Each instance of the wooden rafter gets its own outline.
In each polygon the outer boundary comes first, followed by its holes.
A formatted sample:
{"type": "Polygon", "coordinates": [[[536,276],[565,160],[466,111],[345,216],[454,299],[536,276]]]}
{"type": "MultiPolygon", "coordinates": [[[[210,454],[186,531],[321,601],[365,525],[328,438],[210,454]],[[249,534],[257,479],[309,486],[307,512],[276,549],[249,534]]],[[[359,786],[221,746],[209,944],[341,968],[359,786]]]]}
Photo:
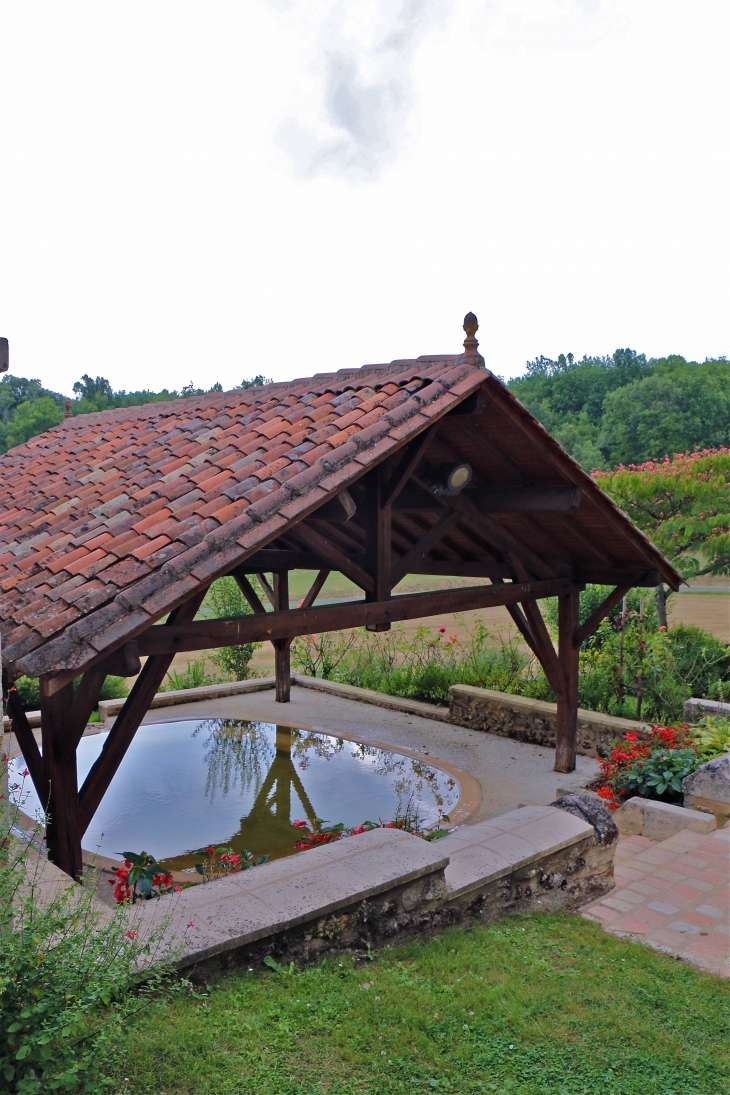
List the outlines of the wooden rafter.
{"type": "Polygon", "coordinates": [[[335,544],[333,540],[312,527],[303,523],[296,525],[296,533],[299,538],[333,569],[340,571],[361,588],[369,592],[374,591],[374,581],[371,575],[353,561],[335,544]]]}

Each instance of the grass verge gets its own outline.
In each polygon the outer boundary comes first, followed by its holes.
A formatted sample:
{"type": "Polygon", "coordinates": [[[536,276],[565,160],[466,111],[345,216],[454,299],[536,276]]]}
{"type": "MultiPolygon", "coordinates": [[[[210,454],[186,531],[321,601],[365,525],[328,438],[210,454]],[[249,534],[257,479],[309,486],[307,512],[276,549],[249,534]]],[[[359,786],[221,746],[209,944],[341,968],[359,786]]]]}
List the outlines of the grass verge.
{"type": "Polygon", "coordinates": [[[468,932],[453,930],[429,941],[385,949],[371,962],[344,957],[300,970],[244,969],[223,978],[209,993],[176,1000],[148,1020],[121,1046],[126,1064],[113,1090],[128,1093],[224,1095],[392,1095],[415,1092],[546,1095],[717,1095],[728,1088],[730,1077],[726,1049],[729,984],[643,946],[616,940],[582,917],[560,914],[509,918],[468,932]]]}

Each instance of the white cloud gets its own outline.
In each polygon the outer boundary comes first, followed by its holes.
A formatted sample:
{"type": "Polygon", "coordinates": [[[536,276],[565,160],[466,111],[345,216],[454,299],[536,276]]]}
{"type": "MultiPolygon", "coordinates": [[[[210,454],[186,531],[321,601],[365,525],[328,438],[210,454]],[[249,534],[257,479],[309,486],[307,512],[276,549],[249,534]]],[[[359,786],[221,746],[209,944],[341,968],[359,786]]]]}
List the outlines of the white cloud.
{"type": "MultiPolygon", "coordinates": [[[[310,109],[297,111],[280,125],[279,139],[292,156],[298,171],[309,176],[328,170],[358,179],[374,179],[398,149],[404,136],[413,96],[410,66],[417,44],[445,11],[445,0],[364,0],[355,5],[339,0],[319,6],[316,17],[320,28],[313,45],[309,68],[313,84],[303,96],[310,109]]],[[[290,6],[283,17],[290,18],[295,14],[290,6]]],[[[298,89],[297,98],[301,103],[303,89],[298,89]]],[[[311,4],[306,7],[311,22],[311,4]]]]}

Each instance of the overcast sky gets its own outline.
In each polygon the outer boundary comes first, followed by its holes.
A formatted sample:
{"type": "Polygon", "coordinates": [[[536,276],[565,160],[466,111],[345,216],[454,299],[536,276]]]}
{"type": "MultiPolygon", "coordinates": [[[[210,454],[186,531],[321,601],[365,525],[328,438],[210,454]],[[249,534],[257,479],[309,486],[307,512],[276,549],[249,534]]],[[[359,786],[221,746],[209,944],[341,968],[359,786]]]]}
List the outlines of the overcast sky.
{"type": "Polygon", "coordinates": [[[487,366],[505,378],[523,372],[525,360],[542,353],[605,353],[623,345],[655,355],[674,352],[698,359],[730,353],[728,273],[728,57],[730,7],[725,0],[217,0],[205,3],[0,0],[0,334],[10,338],[11,371],[67,393],[82,373],[107,376],[115,388],[233,385],[259,372],[278,380],[425,353],[460,351],[463,313],[474,309],[487,366]]]}

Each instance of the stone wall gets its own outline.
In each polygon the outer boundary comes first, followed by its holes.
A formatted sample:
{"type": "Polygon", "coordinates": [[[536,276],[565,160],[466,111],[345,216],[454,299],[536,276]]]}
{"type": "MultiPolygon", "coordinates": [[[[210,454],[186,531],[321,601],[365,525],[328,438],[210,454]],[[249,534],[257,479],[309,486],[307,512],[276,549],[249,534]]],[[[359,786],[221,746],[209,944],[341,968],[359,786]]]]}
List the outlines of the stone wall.
{"type": "MultiPolygon", "coordinates": [[[[556,736],[557,704],[465,685],[455,685],[450,690],[450,721],[475,730],[480,730],[521,741],[554,748],[556,736]]],[[[624,733],[639,726],[646,728],[646,724],[590,711],[578,709],[577,752],[585,756],[600,757],[607,755],[610,743],[624,733]]]]}
{"type": "Polygon", "coordinates": [[[572,807],[525,807],[472,826],[463,826],[431,844],[396,830],[379,829],[188,890],[177,896],[133,908],[134,929],[144,934],[167,913],[175,960],[195,980],[206,981],[219,969],[260,962],[269,955],[281,963],[310,961],[341,951],[363,955],[388,943],[428,935],[452,925],[470,926],[516,912],[551,911],[562,907],[575,908],[608,892],[613,886],[613,859],[617,828],[605,810],[580,796],[572,796],[572,807]]]}

